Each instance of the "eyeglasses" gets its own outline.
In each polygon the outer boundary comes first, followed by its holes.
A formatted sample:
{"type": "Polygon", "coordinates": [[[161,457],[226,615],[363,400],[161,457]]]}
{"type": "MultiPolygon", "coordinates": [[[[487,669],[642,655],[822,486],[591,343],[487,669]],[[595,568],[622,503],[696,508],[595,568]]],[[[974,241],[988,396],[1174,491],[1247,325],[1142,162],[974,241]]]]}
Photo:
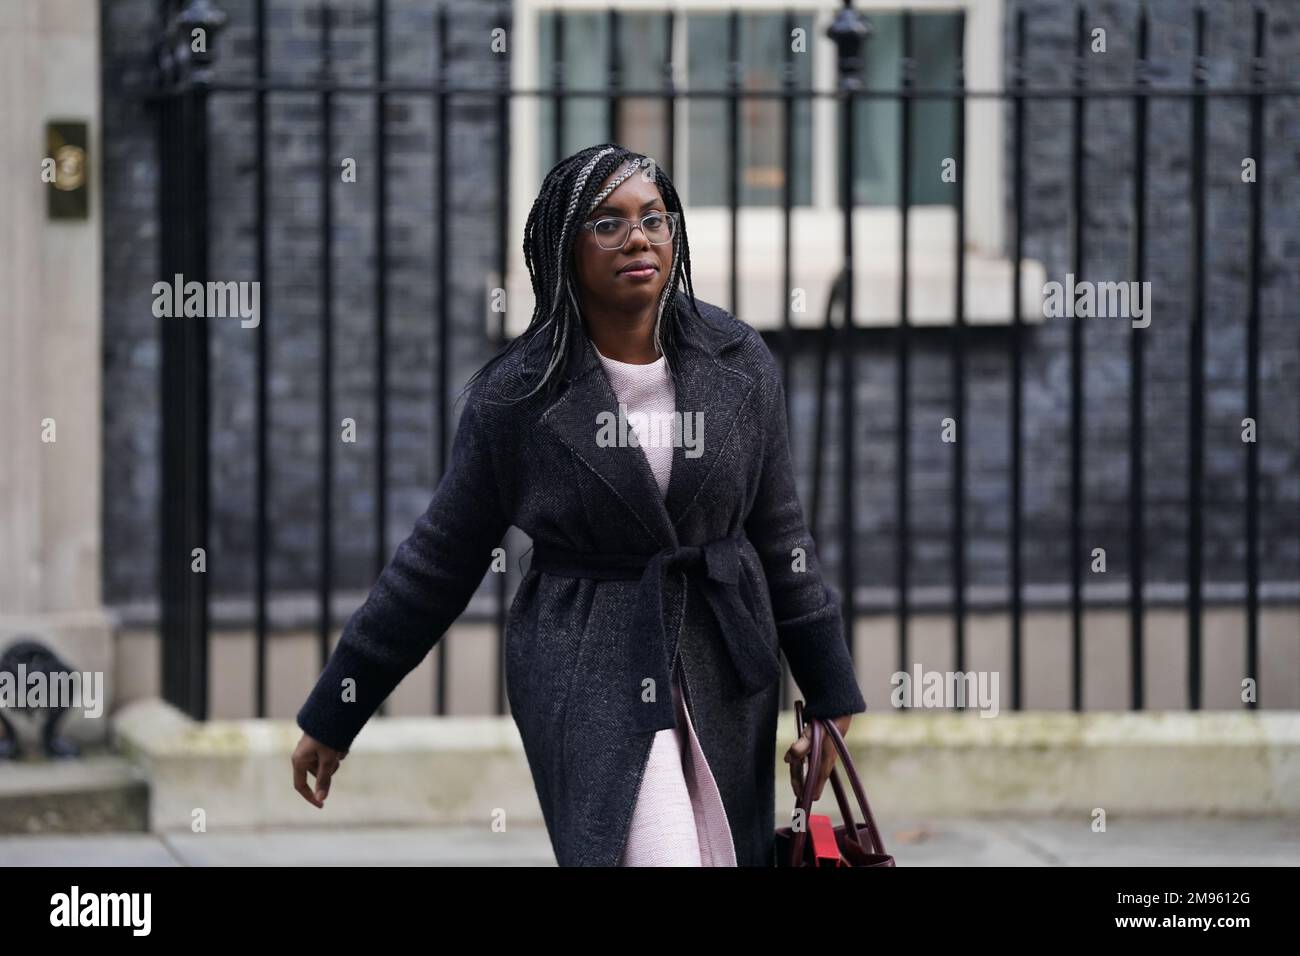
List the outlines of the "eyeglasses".
{"type": "MultiPolygon", "coordinates": [[[[619,249],[626,243],[634,223],[622,217],[606,217],[584,223],[583,228],[591,230],[600,248],[611,251],[619,249]]],[[[653,212],[641,218],[635,225],[639,225],[647,240],[653,244],[663,244],[668,242],[675,236],[679,214],[671,212],[653,212]]]]}

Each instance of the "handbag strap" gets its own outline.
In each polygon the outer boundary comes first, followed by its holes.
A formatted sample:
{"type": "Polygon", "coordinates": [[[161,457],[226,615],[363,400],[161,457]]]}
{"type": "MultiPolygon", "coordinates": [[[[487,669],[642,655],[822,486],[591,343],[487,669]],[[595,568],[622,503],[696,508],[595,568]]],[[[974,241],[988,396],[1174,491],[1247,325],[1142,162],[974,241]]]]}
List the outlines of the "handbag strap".
{"type": "MultiPolygon", "coordinates": [[[[833,765],[829,779],[846,828],[846,835],[860,846],[861,844],[858,831],[850,803],[847,799],[836,769],[833,765]]],[[[803,701],[796,701],[795,706],[797,735],[802,736],[804,728],[803,709],[803,701]]],[[[819,728],[824,732],[826,723],[819,728]]],[[[812,766],[817,767],[819,763],[813,762],[812,766]]],[[[814,726],[814,734],[819,729],[814,726]]],[[[869,852],[869,847],[863,850],[869,852]]]]}
{"type": "MultiPolygon", "coordinates": [[[[790,866],[798,866],[803,857],[807,837],[813,799],[812,792],[813,773],[809,773],[809,768],[816,768],[820,766],[824,733],[814,718],[812,726],[812,743],[810,751],[801,766],[802,782],[797,808],[801,813],[797,819],[802,825],[794,830],[790,853],[790,866]]],[[[801,701],[796,701],[796,717],[798,725],[802,725],[801,712],[801,701]]],[[[798,736],[802,736],[801,728],[798,736]]]]}
{"type": "MultiPolygon", "coordinates": [[[[820,765],[825,740],[828,736],[839,756],[859,804],[875,853],[888,854],[868,802],[865,791],[839,728],[830,720],[810,717],[812,724],[812,746],[809,754],[805,759],[804,785],[797,807],[803,811],[804,828],[795,832],[792,844],[792,865],[801,859],[806,839],[807,824],[813,801],[811,784],[820,765]],[[807,773],[807,768],[812,768],[812,774],[807,773]]],[[[829,777],[846,824],[846,835],[858,842],[858,831],[834,767],[829,777]]],[[[803,701],[795,701],[797,733],[803,735],[803,701]]]]}
{"type": "MultiPolygon", "coordinates": [[[[840,731],[833,721],[823,721],[824,726],[839,754],[846,773],[857,797],[870,837],[878,854],[888,854],[867,799],[864,787],[853,763],[849,751],[840,731]]],[[[832,769],[832,779],[836,772],[832,769]]]]}

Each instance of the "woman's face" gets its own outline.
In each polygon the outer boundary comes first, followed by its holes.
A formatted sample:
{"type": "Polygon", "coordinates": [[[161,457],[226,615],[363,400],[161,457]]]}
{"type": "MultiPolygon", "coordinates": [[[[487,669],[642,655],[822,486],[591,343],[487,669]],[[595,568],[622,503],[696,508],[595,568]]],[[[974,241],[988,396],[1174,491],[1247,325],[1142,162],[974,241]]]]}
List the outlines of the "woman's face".
{"type": "MultiPolygon", "coordinates": [[[[626,179],[586,218],[589,222],[605,217],[621,217],[634,223],[621,248],[607,250],[601,247],[592,229],[581,228],[575,240],[575,269],[580,282],[580,297],[587,305],[611,311],[632,312],[651,307],[657,302],[672,267],[673,241],[653,245],[637,225],[642,217],[656,211],[663,213],[668,210],[652,178],[647,178],[639,171],[626,179]],[[650,268],[635,269],[638,262],[650,268]]],[[[621,172],[621,168],[605,180],[604,186],[621,172]]]]}

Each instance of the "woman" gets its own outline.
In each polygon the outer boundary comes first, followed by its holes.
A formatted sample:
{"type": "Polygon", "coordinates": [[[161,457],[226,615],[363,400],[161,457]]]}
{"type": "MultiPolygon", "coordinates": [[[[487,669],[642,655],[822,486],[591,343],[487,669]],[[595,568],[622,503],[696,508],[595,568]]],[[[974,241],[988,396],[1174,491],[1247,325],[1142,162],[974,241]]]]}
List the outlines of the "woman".
{"type": "MultiPolygon", "coordinates": [[[[565,159],[549,171],[527,221],[523,247],[537,303],[530,326],[471,377],[449,467],[427,508],[347,626],[297,720],[304,734],[293,756],[295,790],[321,808],[332,776],[363,724],[465,608],[512,523],[533,537],[533,558],[510,607],[505,647],[507,691],[559,865],[673,864],[774,865],[774,744],[779,700],[779,653],[785,654],[810,716],[832,719],[846,732],[852,714],[866,710],[844,641],[839,596],[824,583],[795,492],[779,367],[756,332],[721,309],[694,299],[684,213],[673,185],[656,163],[616,144],[600,144],[565,159]]],[[[795,768],[811,747],[807,732],[785,752],[796,796],[802,784],[795,768]]],[[[819,797],[836,754],[830,749],[811,784],[819,797]]]]}

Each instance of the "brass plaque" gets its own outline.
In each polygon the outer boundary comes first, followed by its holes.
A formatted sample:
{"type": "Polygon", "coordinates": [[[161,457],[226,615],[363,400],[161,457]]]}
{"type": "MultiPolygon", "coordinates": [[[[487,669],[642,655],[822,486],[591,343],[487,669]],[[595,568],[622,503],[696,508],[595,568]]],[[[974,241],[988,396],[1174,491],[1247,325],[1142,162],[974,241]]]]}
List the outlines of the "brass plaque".
{"type": "Polygon", "coordinates": [[[41,172],[42,178],[47,185],[47,213],[50,220],[87,219],[89,210],[89,198],[88,185],[89,169],[87,124],[83,122],[63,121],[50,121],[46,127],[46,153],[41,172]]]}

